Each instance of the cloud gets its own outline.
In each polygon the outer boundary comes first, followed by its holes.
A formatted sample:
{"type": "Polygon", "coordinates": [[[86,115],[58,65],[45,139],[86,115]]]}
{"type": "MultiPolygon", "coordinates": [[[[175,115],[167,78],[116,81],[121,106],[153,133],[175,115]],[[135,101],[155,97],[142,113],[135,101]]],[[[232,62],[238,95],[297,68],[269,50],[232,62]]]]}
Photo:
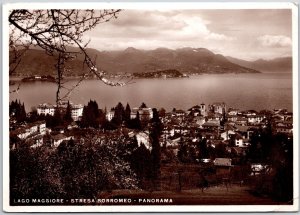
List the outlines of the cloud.
{"type": "Polygon", "coordinates": [[[91,31],[84,35],[85,40],[91,39],[89,47],[101,50],[114,50],[125,49],[128,47],[134,47],[140,49],[155,49],[159,47],[174,49],[185,47],[202,48],[206,48],[220,54],[247,59],[278,57],[291,53],[291,13],[286,10],[209,10],[194,9],[196,10],[125,10],[120,13],[118,18],[97,26],[91,31]]]}
{"type": "Polygon", "coordinates": [[[260,43],[262,45],[266,47],[288,47],[292,45],[292,41],[291,38],[283,35],[264,35],[257,38],[257,39],[260,43]]]}
{"type": "Polygon", "coordinates": [[[147,11],[127,10],[120,14],[119,18],[108,23],[106,23],[97,28],[90,34],[88,36],[94,37],[111,38],[117,38],[116,42],[124,43],[129,40],[135,41],[148,39],[150,41],[158,41],[157,46],[161,46],[161,44],[167,40],[179,41],[182,43],[190,43],[190,41],[199,39],[209,41],[231,41],[235,39],[222,33],[209,30],[208,26],[211,22],[203,19],[198,15],[193,15],[182,13],[175,11],[162,12],[156,11],[147,11]]]}
{"type": "Polygon", "coordinates": [[[228,41],[232,41],[236,38],[232,37],[209,30],[207,26],[210,22],[201,18],[202,17],[197,16],[187,17],[179,15],[175,17],[175,20],[185,20],[186,25],[185,26],[182,30],[182,31],[178,33],[179,35],[184,36],[188,38],[193,37],[200,37],[205,39],[206,40],[228,41]]]}

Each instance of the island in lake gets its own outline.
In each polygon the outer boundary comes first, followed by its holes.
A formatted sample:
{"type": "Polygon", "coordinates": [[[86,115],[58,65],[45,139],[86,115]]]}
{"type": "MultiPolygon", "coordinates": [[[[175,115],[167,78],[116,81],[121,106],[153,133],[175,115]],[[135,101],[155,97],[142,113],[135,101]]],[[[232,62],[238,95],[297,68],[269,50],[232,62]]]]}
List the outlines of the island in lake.
{"type": "Polygon", "coordinates": [[[188,78],[189,76],[178,71],[179,70],[169,69],[171,70],[166,70],[151,72],[137,73],[133,73],[133,77],[136,78],[188,78]]]}
{"type": "Polygon", "coordinates": [[[54,77],[50,75],[43,75],[41,76],[37,75],[33,75],[35,76],[26,77],[20,80],[24,82],[37,81],[43,81],[54,82],[56,81],[55,77],[54,77]]]}

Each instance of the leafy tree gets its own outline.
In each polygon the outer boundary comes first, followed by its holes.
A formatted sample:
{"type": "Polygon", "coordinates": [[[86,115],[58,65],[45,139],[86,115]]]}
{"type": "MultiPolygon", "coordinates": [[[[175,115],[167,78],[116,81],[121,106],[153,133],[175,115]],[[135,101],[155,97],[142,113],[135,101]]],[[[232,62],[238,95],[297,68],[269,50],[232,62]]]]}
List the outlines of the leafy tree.
{"type": "Polygon", "coordinates": [[[97,121],[103,128],[103,126],[106,122],[106,116],[105,112],[103,112],[100,108],[99,111],[99,115],[97,119],[97,121]]]}
{"type": "Polygon", "coordinates": [[[207,140],[205,137],[203,140],[201,137],[197,146],[199,151],[199,157],[200,159],[207,158],[209,157],[209,153],[207,145],[207,140]]]}
{"type": "Polygon", "coordinates": [[[71,106],[69,102],[68,100],[68,102],[65,114],[63,118],[65,122],[70,123],[73,121],[72,114],[71,106]]]}
{"type": "MultiPolygon", "coordinates": [[[[150,135],[150,140],[152,148],[151,151],[151,160],[150,165],[152,177],[154,179],[158,178],[158,177],[160,173],[160,157],[161,152],[159,138],[161,134],[162,128],[161,129],[162,124],[158,116],[157,110],[155,108],[154,112],[154,116],[152,120],[151,121],[152,125],[150,135]]],[[[132,125],[135,129],[141,129],[141,123],[139,115],[139,112],[137,112],[136,118],[132,120],[131,119],[132,125]]]]}
{"type": "Polygon", "coordinates": [[[22,122],[26,121],[27,117],[26,115],[25,106],[23,102],[22,105],[19,99],[19,102],[16,98],[16,100],[11,102],[9,105],[9,112],[10,116],[14,117],[17,121],[18,122],[22,122]]]}
{"type": "Polygon", "coordinates": [[[57,107],[54,112],[54,114],[52,118],[52,124],[51,122],[52,126],[51,127],[61,126],[63,123],[61,112],[60,108],[58,107],[57,107]]]}
{"type": "Polygon", "coordinates": [[[56,161],[54,154],[48,152],[48,151],[41,148],[35,149],[25,148],[10,151],[10,196],[11,204],[14,204],[12,200],[18,198],[56,198],[60,196],[64,196],[64,191],[62,182],[58,176],[59,174],[59,162],[56,161]]]}
{"type": "Polygon", "coordinates": [[[149,179],[150,178],[152,174],[151,165],[151,155],[150,151],[146,148],[144,144],[141,144],[135,151],[134,149],[131,159],[131,165],[133,169],[136,173],[138,177],[140,180],[141,181],[146,178],[147,179],[149,179]]]}
{"type": "Polygon", "coordinates": [[[277,133],[273,132],[272,124],[271,120],[268,120],[268,124],[266,128],[257,130],[253,132],[250,139],[251,145],[247,154],[248,158],[251,162],[257,162],[270,165],[272,170],[272,171],[265,174],[256,182],[257,192],[262,192],[260,193],[271,195],[271,197],[278,201],[291,202],[293,199],[293,138],[288,136],[287,134],[277,133]],[[263,189],[261,188],[267,184],[269,189],[263,189]]]}
{"type": "Polygon", "coordinates": [[[194,161],[195,163],[197,158],[196,155],[196,151],[195,147],[191,147],[193,146],[189,147],[188,153],[190,154],[188,155],[189,157],[190,162],[194,163],[194,161]]]}
{"type": "Polygon", "coordinates": [[[37,110],[35,107],[34,110],[33,108],[29,114],[28,121],[29,122],[34,122],[40,120],[45,120],[45,116],[43,115],[39,115],[37,114],[37,110]]]}
{"type": "Polygon", "coordinates": [[[264,160],[261,147],[261,140],[260,136],[261,136],[259,131],[254,131],[251,136],[250,141],[250,146],[247,155],[248,159],[252,161],[253,162],[262,162],[263,158],[264,160]]]}
{"type": "Polygon", "coordinates": [[[217,144],[215,148],[216,157],[223,158],[228,156],[228,153],[227,153],[225,144],[221,143],[219,144],[217,144]]]}
{"type": "Polygon", "coordinates": [[[293,140],[294,139],[285,134],[280,133],[273,135],[273,142],[272,147],[270,153],[270,162],[273,167],[275,174],[272,180],[272,197],[278,200],[287,202],[291,202],[293,199],[293,140]]]}
{"type": "Polygon", "coordinates": [[[187,144],[184,143],[181,137],[181,140],[179,144],[179,149],[177,154],[178,160],[184,163],[188,162],[189,158],[188,152],[188,148],[187,144]]]}
{"type": "Polygon", "coordinates": [[[152,109],[153,113],[153,118],[149,121],[152,123],[152,127],[155,129],[159,136],[160,135],[161,135],[162,132],[164,127],[162,122],[161,121],[159,117],[159,114],[156,108],[154,108],[152,109]]]}
{"type": "Polygon", "coordinates": [[[131,118],[131,109],[129,104],[127,103],[125,110],[124,119],[126,122],[130,122],[129,121],[131,118]]]}
{"type": "Polygon", "coordinates": [[[135,135],[131,143],[131,144],[133,148],[137,148],[138,146],[138,141],[136,136],[135,135]]]}
{"type": "Polygon", "coordinates": [[[99,120],[100,115],[100,111],[99,111],[97,102],[95,101],[90,100],[87,106],[84,106],[83,111],[81,122],[81,127],[86,127],[84,128],[91,127],[98,128],[99,126],[100,121],[99,120]]]}
{"type": "Polygon", "coordinates": [[[141,108],[147,108],[147,105],[143,102],[140,107],[141,108]]]}
{"type": "Polygon", "coordinates": [[[152,148],[151,151],[152,164],[153,174],[154,180],[156,177],[157,179],[160,174],[161,155],[161,152],[159,138],[160,136],[158,130],[154,128],[150,134],[150,139],[152,148]]]}
{"type": "Polygon", "coordinates": [[[134,121],[134,125],[135,129],[141,130],[142,126],[141,123],[140,116],[139,112],[137,112],[136,117],[134,121]]]}
{"type": "Polygon", "coordinates": [[[122,103],[119,102],[117,106],[115,107],[114,112],[115,110],[114,116],[112,120],[112,122],[118,126],[120,126],[125,118],[125,114],[124,105],[123,107],[122,103]]]}
{"type": "Polygon", "coordinates": [[[140,117],[138,110],[135,118],[130,120],[127,124],[128,128],[133,129],[141,130],[142,128],[142,124],[140,118],[140,117]]]}
{"type": "Polygon", "coordinates": [[[86,134],[85,141],[85,145],[79,144],[73,140],[62,142],[56,150],[49,150],[44,147],[33,149],[27,148],[20,150],[10,150],[10,200],[21,198],[96,198],[101,191],[115,189],[136,189],[138,184],[135,173],[131,170],[129,162],[125,161],[119,154],[119,143],[115,143],[108,140],[101,142],[98,141],[99,137],[93,134],[86,134]]]}
{"type": "Polygon", "coordinates": [[[165,117],[166,113],[166,110],[163,108],[162,107],[159,111],[159,117],[163,117],[161,118],[165,117]]]}

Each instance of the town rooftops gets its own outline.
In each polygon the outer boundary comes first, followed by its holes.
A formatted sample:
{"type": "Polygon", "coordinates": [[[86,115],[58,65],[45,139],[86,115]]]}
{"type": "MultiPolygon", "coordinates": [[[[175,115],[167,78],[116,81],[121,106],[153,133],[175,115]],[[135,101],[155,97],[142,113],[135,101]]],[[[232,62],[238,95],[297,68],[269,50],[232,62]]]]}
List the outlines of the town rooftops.
{"type": "Polygon", "coordinates": [[[242,135],[238,133],[234,134],[235,139],[239,140],[240,139],[244,139],[242,135]]]}
{"type": "Polygon", "coordinates": [[[215,158],[214,163],[215,166],[221,166],[230,167],[231,165],[232,159],[228,158],[215,158]]]}
{"type": "Polygon", "coordinates": [[[185,113],[185,111],[180,109],[179,110],[175,110],[175,113],[179,113],[177,114],[181,113],[185,113]]]}
{"type": "Polygon", "coordinates": [[[201,126],[206,127],[218,127],[221,125],[216,124],[218,123],[210,122],[206,122],[201,126]]]}
{"type": "Polygon", "coordinates": [[[215,102],[211,104],[215,105],[219,105],[222,104],[222,105],[226,103],[224,102],[215,102]]]}
{"type": "MultiPolygon", "coordinates": [[[[45,108],[43,109],[50,108],[56,108],[57,106],[56,104],[52,105],[54,104],[46,103],[41,103],[43,104],[39,104],[38,107],[38,108],[42,109],[45,108]]],[[[70,106],[74,109],[81,108],[83,108],[83,105],[81,104],[74,104],[71,102],[69,102],[70,106]]],[[[59,107],[61,107],[66,108],[68,104],[68,101],[63,101],[59,103],[59,107]]]]}
{"type": "Polygon", "coordinates": [[[53,139],[57,141],[58,140],[64,139],[67,137],[65,135],[60,133],[61,134],[58,134],[52,137],[53,139]]]}
{"type": "Polygon", "coordinates": [[[137,113],[139,111],[147,112],[151,112],[153,110],[150,108],[142,108],[134,107],[136,108],[132,108],[132,112],[135,113],[137,113]]]}
{"type": "Polygon", "coordinates": [[[261,114],[257,114],[255,115],[247,115],[247,118],[263,118],[266,116],[261,114]]]}
{"type": "Polygon", "coordinates": [[[83,108],[83,105],[81,104],[77,104],[75,105],[71,105],[72,109],[79,109],[83,108]]]}
{"type": "Polygon", "coordinates": [[[18,128],[18,129],[10,131],[10,135],[13,136],[15,136],[16,134],[16,136],[20,134],[22,134],[26,132],[26,129],[24,128],[18,128]]]}
{"type": "Polygon", "coordinates": [[[257,111],[253,110],[249,110],[245,111],[245,114],[248,115],[248,114],[251,115],[256,115],[257,113],[257,111]]]}
{"type": "Polygon", "coordinates": [[[49,103],[41,103],[43,104],[39,104],[38,107],[39,108],[52,108],[56,107],[56,106],[49,103]]]}
{"type": "Polygon", "coordinates": [[[243,155],[245,152],[246,148],[244,147],[245,148],[239,147],[231,147],[231,150],[237,154],[239,155],[243,155]]]}
{"type": "Polygon", "coordinates": [[[239,131],[243,132],[247,132],[249,130],[250,126],[245,126],[235,125],[235,128],[239,131]]]}

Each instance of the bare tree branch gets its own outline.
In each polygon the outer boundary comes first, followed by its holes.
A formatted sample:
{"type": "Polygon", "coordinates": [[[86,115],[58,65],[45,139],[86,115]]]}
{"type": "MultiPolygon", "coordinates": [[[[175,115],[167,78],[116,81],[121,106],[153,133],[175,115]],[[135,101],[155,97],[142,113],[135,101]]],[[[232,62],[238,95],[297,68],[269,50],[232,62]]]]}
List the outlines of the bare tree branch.
{"type": "MultiPolygon", "coordinates": [[[[52,9],[50,10],[12,10],[8,18],[9,19],[11,40],[10,48],[15,54],[11,56],[10,75],[14,73],[21,61],[21,58],[30,45],[38,46],[47,52],[47,54],[54,56],[58,56],[56,65],[57,73],[57,81],[58,89],[56,93],[56,100],[57,102],[61,100],[60,95],[63,84],[62,79],[66,70],[65,65],[66,61],[75,57],[79,54],[83,54],[84,58],[83,64],[89,68],[89,72],[93,73],[96,77],[104,83],[111,86],[122,86],[126,84],[123,82],[119,82],[115,83],[105,78],[103,71],[98,72],[96,64],[90,57],[86,51],[86,47],[89,42],[83,43],[83,34],[92,29],[99,24],[110,21],[112,19],[116,19],[118,14],[121,10],[106,9],[102,10],[62,10],[52,9]],[[22,47],[24,51],[18,53],[16,47],[17,46],[22,47]],[[79,51],[73,51],[68,47],[77,47],[79,51]]],[[[84,79],[87,72],[80,77],[80,78],[76,85],[69,90],[63,98],[69,95],[84,79]]]]}

